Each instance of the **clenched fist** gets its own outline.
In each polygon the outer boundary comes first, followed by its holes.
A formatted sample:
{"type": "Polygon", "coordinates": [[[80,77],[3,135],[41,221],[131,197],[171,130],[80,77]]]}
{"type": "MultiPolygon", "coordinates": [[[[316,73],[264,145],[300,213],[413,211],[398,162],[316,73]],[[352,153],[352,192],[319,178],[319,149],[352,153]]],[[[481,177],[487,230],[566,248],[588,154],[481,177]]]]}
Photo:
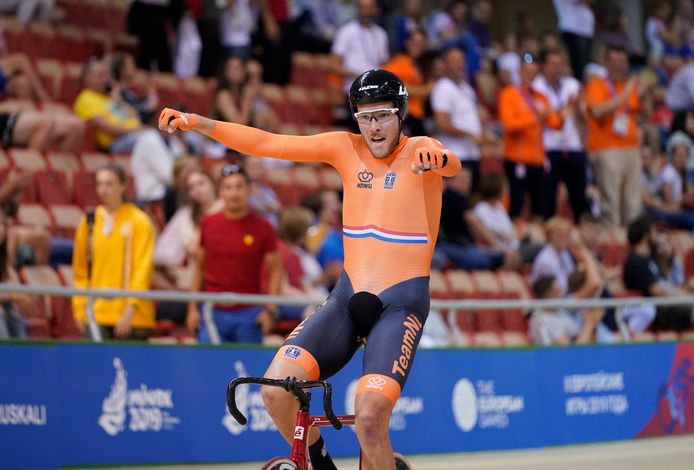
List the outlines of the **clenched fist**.
{"type": "Polygon", "coordinates": [[[159,116],[158,126],[160,130],[172,133],[177,129],[184,131],[194,130],[199,121],[199,119],[197,115],[190,113],[183,113],[174,109],[168,108],[164,108],[159,116]]]}
{"type": "Polygon", "coordinates": [[[413,172],[421,175],[426,171],[442,169],[447,166],[450,152],[449,150],[433,147],[421,147],[415,150],[412,165],[412,170],[413,172]]]}

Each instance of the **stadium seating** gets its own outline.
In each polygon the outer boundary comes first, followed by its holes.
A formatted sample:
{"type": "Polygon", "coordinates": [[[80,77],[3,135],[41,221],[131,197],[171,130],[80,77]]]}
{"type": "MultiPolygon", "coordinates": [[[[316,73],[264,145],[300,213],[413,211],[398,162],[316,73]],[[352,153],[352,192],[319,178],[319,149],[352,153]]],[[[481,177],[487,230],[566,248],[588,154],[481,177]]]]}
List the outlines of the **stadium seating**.
{"type": "Polygon", "coordinates": [[[77,206],[73,205],[50,205],[50,211],[55,222],[56,234],[69,238],[74,238],[75,232],[84,214],[83,210],[77,206]]]}

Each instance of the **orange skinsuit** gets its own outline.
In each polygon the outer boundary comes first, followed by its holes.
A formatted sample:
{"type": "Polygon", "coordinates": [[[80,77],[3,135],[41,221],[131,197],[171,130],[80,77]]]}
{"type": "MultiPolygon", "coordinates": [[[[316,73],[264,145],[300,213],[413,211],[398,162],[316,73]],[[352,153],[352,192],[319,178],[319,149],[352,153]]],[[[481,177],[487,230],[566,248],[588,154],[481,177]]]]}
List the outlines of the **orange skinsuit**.
{"type": "Polygon", "coordinates": [[[390,156],[380,160],[372,156],[362,136],[345,132],[333,132],[310,136],[278,135],[236,124],[217,121],[211,137],[242,153],[302,162],[325,162],[335,167],[342,177],[344,189],[343,226],[345,261],[344,268],[352,282],[355,292],[366,291],[377,294],[389,287],[406,280],[430,274],[430,263],[438,232],[441,208],[442,176],[453,176],[459,172],[461,164],[457,157],[449,153],[446,168],[425,172],[421,175],[412,172],[411,165],[415,158],[415,151],[421,148],[442,149],[437,141],[428,137],[403,138],[390,156]]]}
{"type": "MultiPolygon", "coordinates": [[[[545,152],[543,142],[543,126],[538,117],[527,102],[526,98],[522,95],[517,86],[509,85],[501,91],[499,99],[499,110],[500,118],[504,131],[504,142],[506,150],[506,160],[529,165],[543,165],[545,160],[545,152]]],[[[549,110],[546,122],[547,127],[554,129],[561,129],[563,125],[563,119],[551,108],[546,96],[531,89],[528,95],[529,99],[542,102],[543,106],[549,110]]]]}

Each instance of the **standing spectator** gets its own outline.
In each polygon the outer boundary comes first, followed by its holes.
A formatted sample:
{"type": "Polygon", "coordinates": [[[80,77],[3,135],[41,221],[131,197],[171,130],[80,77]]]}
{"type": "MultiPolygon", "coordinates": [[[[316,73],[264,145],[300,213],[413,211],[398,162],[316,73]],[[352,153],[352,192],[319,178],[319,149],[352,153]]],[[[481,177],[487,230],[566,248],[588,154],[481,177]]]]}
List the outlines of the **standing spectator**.
{"type": "Polygon", "coordinates": [[[464,166],[470,170],[472,178],[472,192],[476,192],[479,185],[480,173],[479,167],[480,153],[480,146],[483,141],[483,131],[479,113],[476,95],[474,90],[467,81],[465,55],[457,48],[450,48],[445,51],[444,58],[446,66],[446,75],[437,81],[431,94],[431,106],[433,110],[438,131],[437,137],[445,147],[449,149],[460,158],[464,166]]]}
{"type": "Polygon", "coordinates": [[[139,38],[137,65],[140,69],[172,72],[171,55],[166,31],[169,21],[169,11],[171,0],[136,0],[131,3],[127,16],[127,32],[139,38]]]}
{"type": "Polygon", "coordinates": [[[421,0],[405,0],[403,3],[403,14],[396,18],[391,39],[394,50],[400,52],[405,50],[407,41],[415,31],[426,31],[426,27],[424,13],[421,0]]]}
{"type": "MultiPolygon", "coordinates": [[[[624,264],[623,271],[623,277],[624,285],[627,289],[639,291],[644,297],[674,297],[687,295],[686,291],[669,283],[662,283],[662,275],[657,264],[653,259],[654,253],[652,247],[657,241],[657,236],[650,220],[643,216],[636,219],[629,224],[627,235],[631,250],[624,264]]],[[[655,312],[650,315],[645,314],[634,317],[626,316],[626,320],[631,330],[637,333],[643,332],[649,325],[652,318],[652,327],[656,330],[686,330],[692,326],[692,305],[677,305],[656,307],[655,312]]]]}
{"type": "Polygon", "coordinates": [[[575,223],[579,221],[582,214],[588,209],[585,196],[587,164],[587,159],[580,133],[577,120],[580,116],[578,105],[581,89],[580,81],[571,76],[564,75],[565,67],[564,55],[559,50],[552,49],[541,52],[542,73],[533,82],[533,89],[547,97],[552,108],[558,110],[565,110],[563,127],[559,130],[544,129],[543,139],[550,165],[545,212],[545,217],[549,218],[555,215],[556,209],[558,184],[561,180],[566,185],[575,223]]]}
{"type": "Polygon", "coordinates": [[[594,78],[588,83],[585,94],[588,118],[588,136],[587,147],[590,153],[590,159],[595,175],[595,179],[603,200],[602,215],[604,223],[609,226],[625,225],[635,218],[641,212],[641,198],[634,196],[640,194],[640,170],[639,133],[637,119],[640,114],[647,115],[650,108],[646,94],[646,88],[638,77],[629,78],[628,72],[629,62],[627,54],[623,48],[609,47],[607,51],[608,78],[594,78]]]}
{"type": "Polygon", "coordinates": [[[629,56],[636,52],[628,32],[629,18],[625,10],[618,6],[609,6],[606,16],[605,27],[596,37],[596,41],[610,47],[617,47],[625,50],[629,56]]]}
{"type": "Polygon", "coordinates": [[[469,30],[475,37],[479,45],[482,49],[486,49],[490,47],[492,43],[492,32],[490,27],[490,23],[493,16],[493,4],[491,0],[475,0],[472,6],[472,18],[469,24],[469,30]]]}
{"type": "MultiPolygon", "coordinates": [[[[277,240],[272,226],[262,218],[250,212],[248,205],[251,189],[250,180],[241,166],[229,165],[224,167],[219,185],[219,195],[225,205],[222,211],[203,218],[200,228],[200,244],[196,255],[191,292],[229,292],[253,294],[263,293],[261,285],[261,274],[264,267],[270,272],[266,294],[279,295],[282,271],[281,259],[277,249],[277,240]]],[[[261,343],[263,333],[271,332],[278,311],[276,305],[216,305],[213,314],[213,320],[222,341],[230,342],[261,343]]],[[[210,327],[200,320],[200,313],[196,302],[190,302],[188,308],[187,325],[192,333],[200,327],[197,338],[204,343],[211,341],[210,327]]]]}
{"type": "Polygon", "coordinates": [[[292,7],[292,17],[293,27],[299,32],[295,38],[296,44],[295,50],[299,50],[314,53],[325,54],[329,53],[337,29],[340,24],[339,16],[340,0],[294,0],[292,7]]]}
{"type": "Polygon", "coordinates": [[[687,111],[694,111],[694,62],[688,61],[682,64],[676,71],[669,82],[665,97],[666,105],[673,111],[680,114],[687,111]]]}
{"type": "Polygon", "coordinates": [[[389,60],[389,52],[388,37],[386,31],[374,22],[379,14],[379,8],[376,0],[357,0],[357,18],[341,26],[336,33],[332,49],[334,71],[344,78],[343,89],[345,96],[349,91],[353,79],[361,73],[368,70],[378,68],[389,60]]]}
{"type": "MultiPolygon", "coordinates": [[[[153,270],[153,256],[155,237],[153,226],[148,216],[133,204],[126,201],[127,177],[125,171],[117,165],[108,164],[96,172],[96,189],[100,202],[93,214],[93,219],[89,216],[83,218],[76,231],[73,258],[74,286],[78,288],[110,288],[134,290],[148,290],[151,286],[153,270]]],[[[155,316],[151,301],[132,298],[96,299],[93,304],[94,316],[104,338],[137,339],[146,339],[154,326],[155,316]]],[[[78,323],[83,329],[86,325],[86,297],[73,297],[73,312],[78,323]]]]}
{"type": "Polygon", "coordinates": [[[521,66],[521,60],[518,51],[518,35],[513,32],[507,32],[504,37],[503,42],[503,48],[496,61],[496,66],[498,70],[499,78],[503,85],[515,85],[520,83],[519,71],[521,66]]]}
{"type": "Polygon", "coordinates": [[[668,29],[668,25],[672,11],[672,6],[670,1],[666,0],[659,0],[652,9],[652,13],[648,18],[645,25],[645,34],[650,50],[650,54],[651,62],[655,65],[659,64],[663,56],[665,50],[666,44],[670,39],[668,29]]]}
{"type": "Polygon", "coordinates": [[[590,62],[592,50],[592,44],[595,33],[595,17],[591,7],[593,0],[553,0],[554,5],[559,21],[559,29],[561,33],[563,41],[569,53],[569,57],[572,70],[574,77],[581,80],[585,66],[590,62]]]}
{"type": "Polygon", "coordinates": [[[84,88],[77,98],[74,105],[75,113],[95,127],[97,144],[102,150],[112,153],[132,153],[132,169],[138,201],[157,201],[163,199],[168,185],[171,184],[174,156],[157,130],[143,126],[138,113],[133,107],[126,103],[118,93],[109,94],[110,82],[106,65],[103,60],[93,59],[86,64],[83,73],[84,88]]]}
{"type": "Polygon", "coordinates": [[[226,5],[221,14],[220,19],[221,44],[226,58],[233,57],[237,57],[245,60],[250,59],[252,54],[251,41],[251,35],[258,18],[258,12],[255,10],[251,0],[225,0],[226,5]]]}
{"type": "Polygon", "coordinates": [[[504,140],[506,147],[506,157],[505,168],[510,187],[510,216],[514,219],[520,217],[525,201],[526,192],[530,193],[532,214],[538,217],[544,217],[545,213],[547,178],[547,162],[542,140],[543,128],[561,129],[563,122],[559,114],[554,111],[545,95],[532,89],[532,84],[538,74],[538,65],[535,58],[529,54],[524,54],[520,73],[521,82],[518,86],[509,85],[502,89],[499,100],[500,119],[504,130],[504,140]]]}
{"type": "Polygon", "coordinates": [[[423,123],[425,112],[424,102],[429,98],[433,86],[431,82],[427,83],[419,65],[421,59],[426,51],[426,34],[421,30],[413,30],[405,42],[405,52],[399,54],[382,67],[400,77],[406,86],[409,95],[408,114],[404,122],[405,133],[410,136],[426,135],[423,123]]]}

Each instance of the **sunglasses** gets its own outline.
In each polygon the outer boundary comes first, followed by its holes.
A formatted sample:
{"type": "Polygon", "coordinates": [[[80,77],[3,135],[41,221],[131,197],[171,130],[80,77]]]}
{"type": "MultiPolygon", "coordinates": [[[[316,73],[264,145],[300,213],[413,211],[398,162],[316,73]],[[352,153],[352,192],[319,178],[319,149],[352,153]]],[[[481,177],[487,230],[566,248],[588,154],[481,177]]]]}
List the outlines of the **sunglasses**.
{"type": "Polygon", "coordinates": [[[245,174],[245,172],[242,166],[237,164],[229,164],[224,167],[221,171],[221,177],[225,177],[229,176],[233,174],[245,174]]]}
{"type": "Polygon", "coordinates": [[[527,64],[531,64],[536,62],[536,58],[531,54],[529,53],[525,53],[522,58],[523,62],[527,64]]]}

